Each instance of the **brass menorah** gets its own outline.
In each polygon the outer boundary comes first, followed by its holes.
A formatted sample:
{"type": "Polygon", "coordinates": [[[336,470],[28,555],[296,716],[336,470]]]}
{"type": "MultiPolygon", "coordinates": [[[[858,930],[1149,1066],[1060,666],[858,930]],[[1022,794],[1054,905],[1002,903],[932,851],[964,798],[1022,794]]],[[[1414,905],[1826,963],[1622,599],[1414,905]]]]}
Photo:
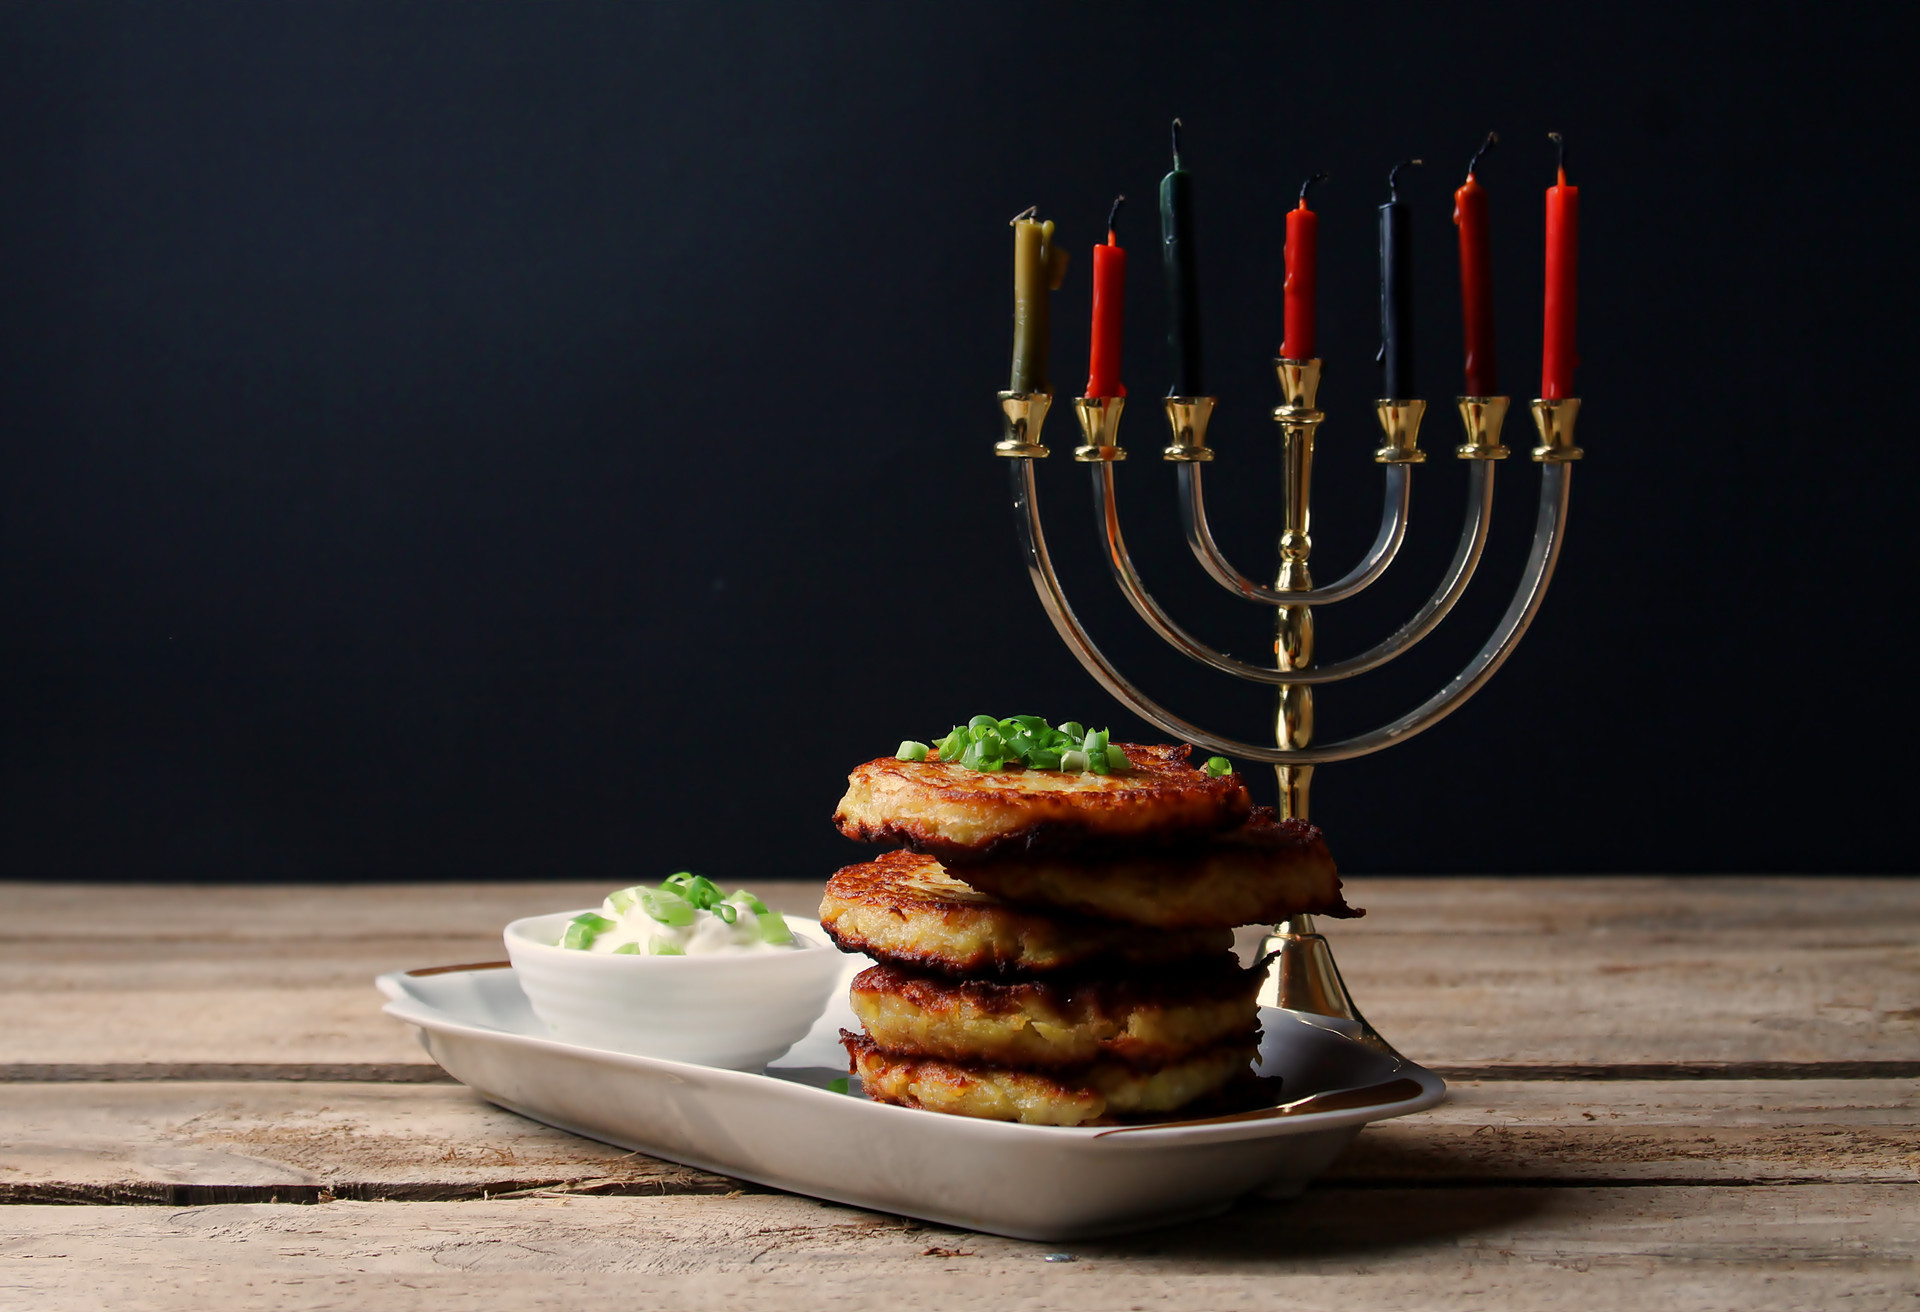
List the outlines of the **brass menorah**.
{"type": "MultiPolygon", "coordinates": [[[[1048,551],[1037,496],[1034,461],[1049,454],[1040,437],[1051,398],[1046,393],[999,393],[1006,432],[995,451],[1011,459],[1013,499],[1032,581],[1059,635],[1093,678],[1143,720],[1201,749],[1276,767],[1282,815],[1305,820],[1316,766],[1368,755],[1412,738],[1459,708],[1497,673],[1536,616],[1551,580],[1564,537],[1572,464],[1584,454],[1572,439],[1579,399],[1534,400],[1530,407],[1540,440],[1531,457],[1542,466],[1538,513],[1529,561],[1519,586],[1491,636],[1458,675],[1413,710],[1369,732],[1329,743],[1314,742],[1314,689],[1380,668],[1417,644],[1446,618],[1471,582],[1489,536],[1495,465],[1510,453],[1499,441],[1511,398],[1491,395],[1457,398],[1466,439],[1454,453],[1470,463],[1466,517],[1453,557],[1437,589],[1413,616],[1377,645],[1354,656],[1316,666],[1314,608],[1354,597],[1386,572],[1403,542],[1411,498],[1411,469],[1427,458],[1418,443],[1425,401],[1392,397],[1375,403],[1384,439],[1372,458],[1384,467],[1384,506],[1377,536],[1362,560],[1333,584],[1316,588],[1310,575],[1311,477],[1316,432],[1324,416],[1316,406],[1321,360],[1276,360],[1282,403],[1272,413],[1281,435],[1283,487],[1279,570],[1272,588],[1255,582],[1228,562],[1208,527],[1202,473],[1216,453],[1206,444],[1215,396],[1169,396],[1163,402],[1172,437],[1161,455],[1176,466],[1187,543],[1205,571],[1232,595],[1275,610],[1274,665],[1248,664],[1201,641],[1183,629],[1143,585],[1120,528],[1114,464],[1127,456],[1118,442],[1122,397],[1085,397],[1073,402],[1085,440],[1073,456],[1092,465],[1093,492],[1110,569],[1122,592],[1146,625],[1178,651],[1209,668],[1278,689],[1273,747],[1218,736],[1176,715],[1133,685],[1097,646],[1069,603],[1048,551]]],[[[1357,1038],[1392,1053],[1355,1006],[1324,939],[1306,915],[1277,926],[1264,947],[1275,956],[1261,1002],[1348,1021],[1357,1038]]]]}

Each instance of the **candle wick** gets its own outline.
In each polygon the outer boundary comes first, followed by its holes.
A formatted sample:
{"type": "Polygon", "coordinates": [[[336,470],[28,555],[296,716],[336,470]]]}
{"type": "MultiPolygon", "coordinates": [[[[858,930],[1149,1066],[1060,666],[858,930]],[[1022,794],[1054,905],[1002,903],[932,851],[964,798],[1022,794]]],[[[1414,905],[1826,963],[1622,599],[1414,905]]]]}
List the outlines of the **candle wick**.
{"type": "Polygon", "coordinates": [[[1468,179],[1473,179],[1480,161],[1487,153],[1497,145],[1499,140],[1497,132],[1489,131],[1485,139],[1470,160],[1467,175],[1468,179]]]}
{"type": "Polygon", "coordinates": [[[1402,161],[1396,164],[1390,172],[1389,178],[1390,204],[1396,204],[1400,202],[1397,192],[1397,178],[1402,169],[1412,166],[1422,166],[1424,161],[1416,158],[1402,161]]]}
{"type": "Polygon", "coordinates": [[[1298,193],[1298,207],[1304,209],[1307,205],[1309,189],[1317,183],[1328,179],[1331,174],[1324,172],[1317,172],[1303,182],[1298,193]]]}
{"type": "Polygon", "coordinates": [[[1010,227],[1026,220],[1032,219],[1037,214],[1037,205],[1027,207],[1009,221],[1010,227]]]}
{"type": "Polygon", "coordinates": [[[1547,135],[1554,144],[1556,151],[1557,170],[1560,184],[1565,186],[1566,145],[1563,136],[1557,132],[1551,132],[1547,135]]]}
{"type": "Polygon", "coordinates": [[[1117,213],[1127,198],[1122,193],[1114,199],[1107,217],[1108,245],[1117,245],[1114,229],[1117,213]]]}
{"type": "Polygon", "coordinates": [[[1182,168],[1181,157],[1180,132],[1183,125],[1181,119],[1177,117],[1172,120],[1171,129],[1173,168],[1178,171],[1182,168]]]}

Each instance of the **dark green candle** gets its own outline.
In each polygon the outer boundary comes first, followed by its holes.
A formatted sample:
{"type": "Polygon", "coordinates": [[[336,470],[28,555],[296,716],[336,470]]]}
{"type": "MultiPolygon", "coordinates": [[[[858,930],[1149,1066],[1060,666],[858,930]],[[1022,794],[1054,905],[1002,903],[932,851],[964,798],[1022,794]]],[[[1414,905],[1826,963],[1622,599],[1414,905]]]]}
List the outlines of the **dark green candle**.
{"type": "Polygon", "coordinates": [[[1201,337],[1195,273],[1191,176],[1182,166],[1179,141],[1180,119],[1173,122],[1173,169],[1161,181],[1159,196],[1165,278],[1168,301],[1168,346],[1171,381],[1169,396],[1204,396],[1201,360],[1201,337]]]}

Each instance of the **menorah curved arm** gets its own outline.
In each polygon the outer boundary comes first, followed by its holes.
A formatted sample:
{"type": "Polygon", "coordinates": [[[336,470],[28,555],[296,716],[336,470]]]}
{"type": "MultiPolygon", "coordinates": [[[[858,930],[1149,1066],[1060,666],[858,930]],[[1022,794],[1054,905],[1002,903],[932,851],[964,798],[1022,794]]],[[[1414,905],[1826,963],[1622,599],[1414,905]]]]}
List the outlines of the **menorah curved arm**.
{"type": "Polygon", "coordinates": [[[1098,649],[1068,603],[1047,548],[1037,502],[1037,490],[1032,459],[1018,459],[1011,470],[1015,508],[1033,584],[1058,633],[1095,680],[1152,725],[1198,747],[1248,760],[1280,765],[1314,765],[1357,758],[1392,746],[1432,727],[1476,693],[1502,665],[1532,622],[1549,586],[1562,545],[1572,469],[1569,463],[1544,463],[1534,542],[1520,587],[1491,637],[1455,678],[1412,711],[1382,727],[1351,738],[1300,749],[1284,749],[1247,743],[1214,735],[1166,710],[1130,683],[1098,649]]]}
{"type": "MultiPolygon", "coordinates": [[[[1094,498],[1113,576],[1134,609],[1153,630],[1183,654],[1207,666],[1251,682],[1282,686],[1327,684],[1351,678],[1393,660],[1433,631],[1454,607],[1470,583],[1484,549],[1491,522],[1494,461],[1471,462],[1466,519],[1454,555],[1438,588],[1415,615],[1383,641],[1353,657],[1319,666],[1285,670],[1249,664],[1203,643],[1182,628],[1148,592],[1131,560],[1118,521],[1113,465],[1104,461],[1094,467],[1094,498]]],[[[1274,596],[1291,598],[1297,606],[1320,594],[1316,592],[1274,592],[1274,596]]],[[[1404,489],[1404,465],[1389,466],[1389,476],[1400,472],[1404,489]]]]}
{"type": "Polygon", "coordinates": [[[1410,463],[1387,464],[1382,517],[1376,538],[1365,557],[1349,573],[1329,585],[1302,592],[1283,592],[1260,585],[1233,568],[1211,534],[1204,503],[1201,462],[1186,462],[1178,465],[1182,496],[1182,513],[1188,544],[1205,571],[1224,587],[1251,602],[1273,606],[1325,605],[1354,596],[1379,578],[1393,561],[1404,539],[1410,503],[1410,463]]]}

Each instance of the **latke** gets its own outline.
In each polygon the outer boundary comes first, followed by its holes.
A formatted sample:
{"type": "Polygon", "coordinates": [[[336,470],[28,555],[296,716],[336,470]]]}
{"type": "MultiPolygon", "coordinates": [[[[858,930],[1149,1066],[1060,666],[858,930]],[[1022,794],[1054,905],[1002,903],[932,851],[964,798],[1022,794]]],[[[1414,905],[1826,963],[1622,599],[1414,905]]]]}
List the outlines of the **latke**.
{"type": "Polygon", "coordinates": [[[1140,978],[1103,977],[1012,982],[938,979],[883,964],[864,971],[852,981],[850,1004],[873,1043],[890,1054],[926,1056],[964,1063],[1027,1068],[1058,1068],[1111,1058],[1137,1065],[1163,1065],[1231,1040],[1251,1042],[1259,1029],[1256,994],[1263,972],[1244,970],[1230,953],[1190,967],[1151,972],[1140,978]]]}
{"type": "Polygon", "coordinates": [[[1106,1118],[1174,1112],[1212,1094],[1249,1073],[1258,1049],[1255,1044],[1226,1043],[1158,1068],[1138,1068],[1119,1061],[1101,1061],[1070,1071],[1045,1073],[887,1054],[865,1036],[842,1030],[842,1040],[865,1093],[871,1100],[950,1114],[1039,1125],[1078,1126],[1106,1118]]]}
{"type": "Polygon", "coordinates": [[[1231,932],[1224,929],[1162,931],[1071,915],[1020,910],[953,877],[934,857],[908,852],[891,852],[869,862],[844,868],[829,879],[820,909],[821,926],[843,951],[863,953],[891,963],[957,976],[1004,976],[1049,972],[1106,961],[1142,966],[1216,955],[1231,950],[1231,932]]]}
{"type": "Polygon", "coordinates": [[[855,768],[833,819],[843,834],[860,841],[904,846],[954,862],[972,862],[1010,851],[1061,851],[1175,841],[1238,826],[1248,815],[1252,801],[1237,773],[1215,776],[1189,765],[1190,746],[1120,744],[1132,766],[1122,773],[1103,775],[1010,767],[998,772],[978,771],[934,757],[919,763],[884,757],[855,768]]]}
{"type": "Polygon", "coordinates": [[[1258,807],[1242,827],[1215,835],[1198,846],[1080,859],[1021,853],[962,869],[968,884],[1018,906],[1042,906],[1160,929],[1230,928],[1250,924],[1273,924],[1299,912],[1344,917],[1361,915],[1344,901],[1336,867],[1317,828],[1303,821],[1279,819],[1272,808],[1258,807]]]}

